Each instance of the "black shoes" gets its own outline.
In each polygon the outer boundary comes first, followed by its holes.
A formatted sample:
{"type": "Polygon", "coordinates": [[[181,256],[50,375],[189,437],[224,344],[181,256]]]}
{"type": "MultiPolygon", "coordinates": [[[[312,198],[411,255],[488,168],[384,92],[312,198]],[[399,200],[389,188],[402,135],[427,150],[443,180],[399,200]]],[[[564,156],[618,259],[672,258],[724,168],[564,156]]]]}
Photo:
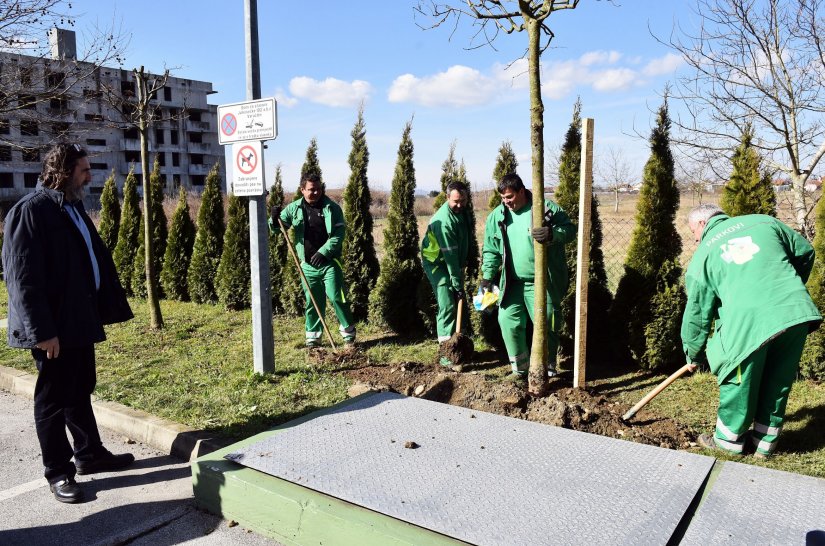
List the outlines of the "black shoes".
{"type": "Polygon", "coordinates": [[[81,500],[83,496],[82,491],[76,482],[73,478],[69,478],[53,483],[49,483],[50,490],[58,501],[65,503],[75,503],[81,500]]]}
{"type": "Polygon", "coordinates": [[[105,449],[101,454],[89,461],[76,461],[77,474],[82,475],[95,474],[93,473],[116,471],[127,467],[133,463],[135,459],[133,455],[129,453],[115,455],[105,449]]]}

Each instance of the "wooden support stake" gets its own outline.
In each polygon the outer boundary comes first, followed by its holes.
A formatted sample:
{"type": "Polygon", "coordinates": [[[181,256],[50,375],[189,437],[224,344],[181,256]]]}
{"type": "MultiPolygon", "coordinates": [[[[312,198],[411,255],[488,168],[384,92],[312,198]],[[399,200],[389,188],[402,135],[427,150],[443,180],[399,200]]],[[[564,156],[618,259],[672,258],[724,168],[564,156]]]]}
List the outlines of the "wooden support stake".
{"type": "Polygon", "coordinates": [[[593,162],[594,124],[593,118],[583,118],[582,124],[581,160],[577,259],[576,292],[574,342],[574,369],[573,386],[577,388],[585,388],[587,322],[589,269],[590,261],[589,251],[590,247],[592,190],[593,162]]]}

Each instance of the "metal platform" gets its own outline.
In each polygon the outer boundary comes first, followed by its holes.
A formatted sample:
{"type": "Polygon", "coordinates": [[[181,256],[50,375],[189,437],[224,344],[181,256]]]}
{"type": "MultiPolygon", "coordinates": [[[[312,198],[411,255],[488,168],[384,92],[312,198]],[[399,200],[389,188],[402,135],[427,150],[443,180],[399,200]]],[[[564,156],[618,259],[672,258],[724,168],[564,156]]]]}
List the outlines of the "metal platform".
{"type": "Polygon", "coordinates": [[[717,477],[710,485],[710,490],[694,516],[682,540],[682,544],[789,544],[825,546],[825,480],[801,475],[732,462],[725,462],[717,477]]]}
{"type": "Polygon", "coordinates": [[[715,464],[713,458],[598,436],[389,393],[375,393],[334,408],[276,434],[260,435],[264,439],[225,451],[225,457],[247,467],[344,501],[458,540],[478,544],[571,544],[576,543],[667,544],[715,464]]]}

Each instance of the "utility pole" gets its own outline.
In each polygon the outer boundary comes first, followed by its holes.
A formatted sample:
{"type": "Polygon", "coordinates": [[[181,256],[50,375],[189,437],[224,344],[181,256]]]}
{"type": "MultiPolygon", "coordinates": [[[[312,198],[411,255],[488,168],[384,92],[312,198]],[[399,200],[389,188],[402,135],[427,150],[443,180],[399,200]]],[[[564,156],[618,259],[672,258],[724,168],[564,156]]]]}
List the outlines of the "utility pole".
{"type": "MultiPolygon", "coordinates": [[[[253,349],[254,371],[258,373],[274,373],[274,340],[273,333],[268,241],[269,235],[266,206],[266,193],[249,197],[249,216],[253,335],[253,349]]],[[[255,100],[261,98],[257,5],[257,0],[244,0],[247,91],[246,100],[255,100]]],[[[265,166],[263,146],[262,145],[260,162],[261,166],[265,166]]],[[[266,186],[264,177],[264,191],[266,186]]]]}

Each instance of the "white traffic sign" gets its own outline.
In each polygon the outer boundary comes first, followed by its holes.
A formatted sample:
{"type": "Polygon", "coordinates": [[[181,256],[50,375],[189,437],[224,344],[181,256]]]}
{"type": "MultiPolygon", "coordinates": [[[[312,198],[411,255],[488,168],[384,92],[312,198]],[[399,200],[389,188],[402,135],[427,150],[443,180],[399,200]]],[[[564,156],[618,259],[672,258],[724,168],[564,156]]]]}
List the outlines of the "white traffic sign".
{"type": "Polygon", "coordinates": [[[217,111],[219,122],[219,143],[223,145],[243,141],[262,141],[277,138],[277,105],[274,98],[262,99],[218,106],[217,111]]]}
{"type": "Polygon", "coordinates": [[[232,155],[234,159],[231,193],[237,196],[262,196],[265,192],[265,185],[262,165],[263,159],[261,142],[252,141],[232,144],[232,155]]]}

